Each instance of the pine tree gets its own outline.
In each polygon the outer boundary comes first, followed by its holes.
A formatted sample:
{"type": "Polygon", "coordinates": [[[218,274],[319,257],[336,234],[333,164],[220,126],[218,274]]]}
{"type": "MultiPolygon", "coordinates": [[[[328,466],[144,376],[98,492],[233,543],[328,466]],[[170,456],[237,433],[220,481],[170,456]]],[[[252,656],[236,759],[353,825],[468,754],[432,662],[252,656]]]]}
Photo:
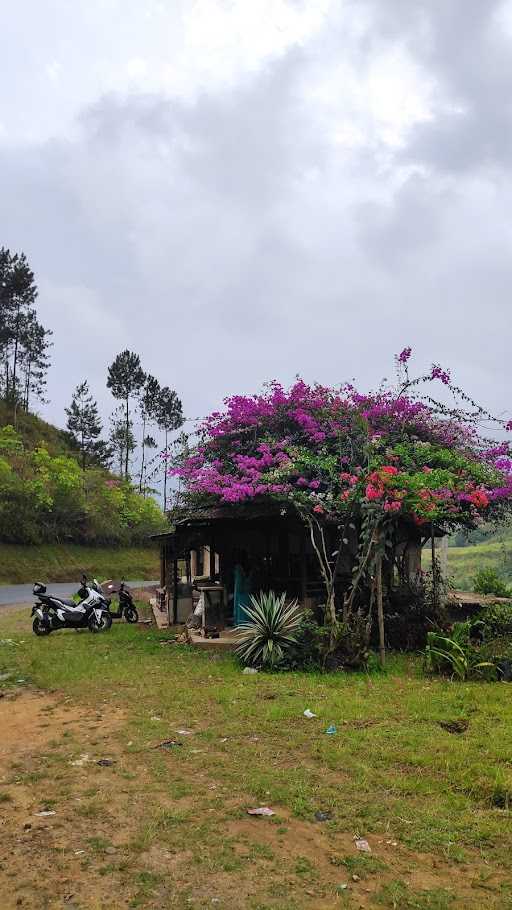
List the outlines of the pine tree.
{"type": "Polygon", "coordinates": [[[128,477],[128,469],[130,456],[136,449],[135,437],[133,431],[133,424],[130,418],[127,426],[123,407],[119,407],[113,413],[110,418],[111,428],[109,436],[109,442],[111,447],[112,457],[117,459],[119,467],[119,475],[122,477],[128,477]]]}
{"type": "MultiPolygon", "coordinates": [[[[113,397],[124,402],[124,423],[125,433],[124,456],[124,477],[128,479],[129,456],[136,446],[131,450],[131,444],[134,440],[130,411],[130,399],[137,395],[143,387],[146,376],[141,366],[139,355],[124,349],[115,359],[108,369],[107,387],[111,390],[113,397]]],[[[119,428],[117,426],[116,434],[119,428]]]]}
{"type": "Polygon", "coordinates": [[[145,458],[146,448],[157,447],[150,444],[151,437],[147,435],[147,431],[148,425],[157,420],[161,389],[160,384],[156,378],[147,373],[139,398],[139,409],[142,421],[141,468],[139,482],[139,491],[142,492],[145,469],[145,458]]]}
{"type": "Polygon", "coordinates": [[[162,461],[164,472],[164,512],[167,508],[167,458],[169,451],[169,433],[181,427],[184,422],[182,408],[182,402],[178,397],[176,392],[168,387],[163,387],[160,391],[157,410],[157,423],[160,429],[165,432],[165,442],[164,457],[162,461]]]}
{"type": "Polygon", "coordinates": [[[28,408],[31,393],[43,400],[47,369],[49,365],[48,351],[50,346],[48,338],[51,333],[38,322],[35,307],[37,291],[33,273],[24,254],[12,254],[8,249],[0,248],[0,389],[3,397],[12,404],[15,425],[18,406],[28,408]]]}
{"type": "Polygon", "coordinates": [[[94,453],[96,442],[102,431],[102,424],[99,416],[97,403],[90,393],[87,379],[76,387],[70,407],[65,409],[68,416],[67,426],[81,453],[82,468],[85,472],[87,461],[94,453]]]}

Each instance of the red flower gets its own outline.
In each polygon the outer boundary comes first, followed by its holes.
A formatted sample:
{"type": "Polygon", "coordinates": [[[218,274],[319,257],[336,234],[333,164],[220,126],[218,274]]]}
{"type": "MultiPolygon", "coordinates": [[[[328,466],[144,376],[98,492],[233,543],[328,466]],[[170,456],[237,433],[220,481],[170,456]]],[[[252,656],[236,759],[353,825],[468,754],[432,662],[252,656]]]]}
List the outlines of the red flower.
{"type": "Polygon", "coordinates": [[[318,504],[314,506],[313,510],[315,513],[322,514],[324,513],[324,511],[323,507],[319,504],[318,504]]]}
{"type": "Polygon", "coordinates": [[[395,466],[391,465],[385,465],[380,469],[382,473],[390,475],[396,475],[399,473],[397,468],[395,466]]]}

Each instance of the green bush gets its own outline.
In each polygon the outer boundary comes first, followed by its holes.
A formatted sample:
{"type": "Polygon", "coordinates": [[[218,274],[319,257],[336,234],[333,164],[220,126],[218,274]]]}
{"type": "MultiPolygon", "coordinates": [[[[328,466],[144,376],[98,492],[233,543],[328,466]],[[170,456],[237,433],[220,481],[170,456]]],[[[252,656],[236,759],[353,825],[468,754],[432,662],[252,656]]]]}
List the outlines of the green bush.
{"type": "Polygon", "coordinates": [[[70,542],[91,544],[128,546],[145,542],[151,534],[164,529],[165,519],[157,503],[150,497],[144,498],[127,482],[115,477],[103,468],[92,467],[83,473],[75,457],[69,454],[51,454],[45,446],[25,450],[21,436],[10,426],[0,428],[0,540],[9,543],[61,543],[70,542]]]}
{"type": "Polygon", "coordinates": [[[499,597],[512,597],[512,591],[502,579],[494,568],[485,568],[479,570],[475,576],[473,582],[474,591],[483,594],[493,594],[499,597]]]}
{"type": "Polygon", "coordinates": [[[481,623],[476,624],[468,621],[461,623],[455,623],[450,633],[429,632],[427,636],[427,645],[424,654],[426,668],[428,672],[452,676],[460,680],[464,680],[468,678],[496,678],[499,674],[497,662],[493,654],[483,650],[481,646],[480,629],[481,623]]]}
{"type": "Polygon", "coordinates": [[[487,641],[508,636],[512,636],[512,604],[504,604],[498,603],[487,606],[478,614],[477,619],[483,626],[484,638],[487,641]]]}

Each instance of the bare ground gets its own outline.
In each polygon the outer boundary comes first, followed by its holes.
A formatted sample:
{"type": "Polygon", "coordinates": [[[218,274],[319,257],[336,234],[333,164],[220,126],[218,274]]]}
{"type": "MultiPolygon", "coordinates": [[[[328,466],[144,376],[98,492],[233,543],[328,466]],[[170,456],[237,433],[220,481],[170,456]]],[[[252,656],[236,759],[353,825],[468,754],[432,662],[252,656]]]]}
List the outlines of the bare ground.
{"type": "MultiPolygon", "coordinates": [[[[199,773],[194,781],[198,792],[172,797],[166,784],[166,766],[172,779],[177,779],[171,751],[163,757],[164,773],[157,785],[144,753],[130,754],[123,711],[112,707],[112,698],[105,698],[99,709],[84,707],[59,692],[44,695],[34,690],[13,690],[0,699],[0,905],[3,910],[20,907],[24,910],[149,908],[222,906],[230,908],[307,908],[434,907],[506,907],[497,895],[504,879],[491,872],[478,854],[459,864],[429,854],[413,853],[390,837],[368,837],[372,852],[367,866],[354,846],[354,832],[329,832],[327,824],[294,819],[287,810],[276,807],[276,819],[248,818],[238,799],[232,798],[209,774],[199,773]],[[216,799],[223,817],[213,836],[218,845],[230,844],[231,865],[201,863],[201,843],[159,835],[183,815],[197,816],[198,832],[203,818],[211,824],[216,812],[216,799]],[[407,898],[393,895],[393,884],[398,880],[424,903],[409,903],[407,898]],[[146,816],[152,800],[162,815],[153,830],[146,816]],[[432,903],[428,896],[439,891],[457,895],[455,901],[432,903]],[[97,765],[100,759],[112,760],[111,766],[97,765]],[[346,858],[352,857],[355,865],[347,867],[346,858]],[[381,890],[390,887],[389,901],[381,890]]],[[[205,836],[210,851],[211,832],[205,836]]]]}

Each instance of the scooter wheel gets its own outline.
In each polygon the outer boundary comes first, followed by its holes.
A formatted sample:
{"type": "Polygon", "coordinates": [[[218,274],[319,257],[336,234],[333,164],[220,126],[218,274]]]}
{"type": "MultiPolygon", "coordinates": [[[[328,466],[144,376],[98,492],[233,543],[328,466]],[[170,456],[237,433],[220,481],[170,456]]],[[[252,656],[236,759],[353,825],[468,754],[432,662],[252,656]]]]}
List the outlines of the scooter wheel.
{"type": "Polygon", "coordinates": [[[138,623],[139,619],[138,613],[135,607],[129,607],[125,609],[125,618],[128,623],[138,623]]]}
{"type": "Polygon", "coordinates": [[[51,634],[51,629],[48,623],[41,620],[40,617],[36,616],[33,622],[32,628],[34,633],[38,636],[45,636],[51,634]]]}
{"type": "Polygon", "coordinates": [[[97,633],[109,630],[112,624],[112,618],[110,613],[102,612],[99,622],[96,618],[94,612],[89,619],[88,624],[89,630],[94,633],[97,633]]]}

